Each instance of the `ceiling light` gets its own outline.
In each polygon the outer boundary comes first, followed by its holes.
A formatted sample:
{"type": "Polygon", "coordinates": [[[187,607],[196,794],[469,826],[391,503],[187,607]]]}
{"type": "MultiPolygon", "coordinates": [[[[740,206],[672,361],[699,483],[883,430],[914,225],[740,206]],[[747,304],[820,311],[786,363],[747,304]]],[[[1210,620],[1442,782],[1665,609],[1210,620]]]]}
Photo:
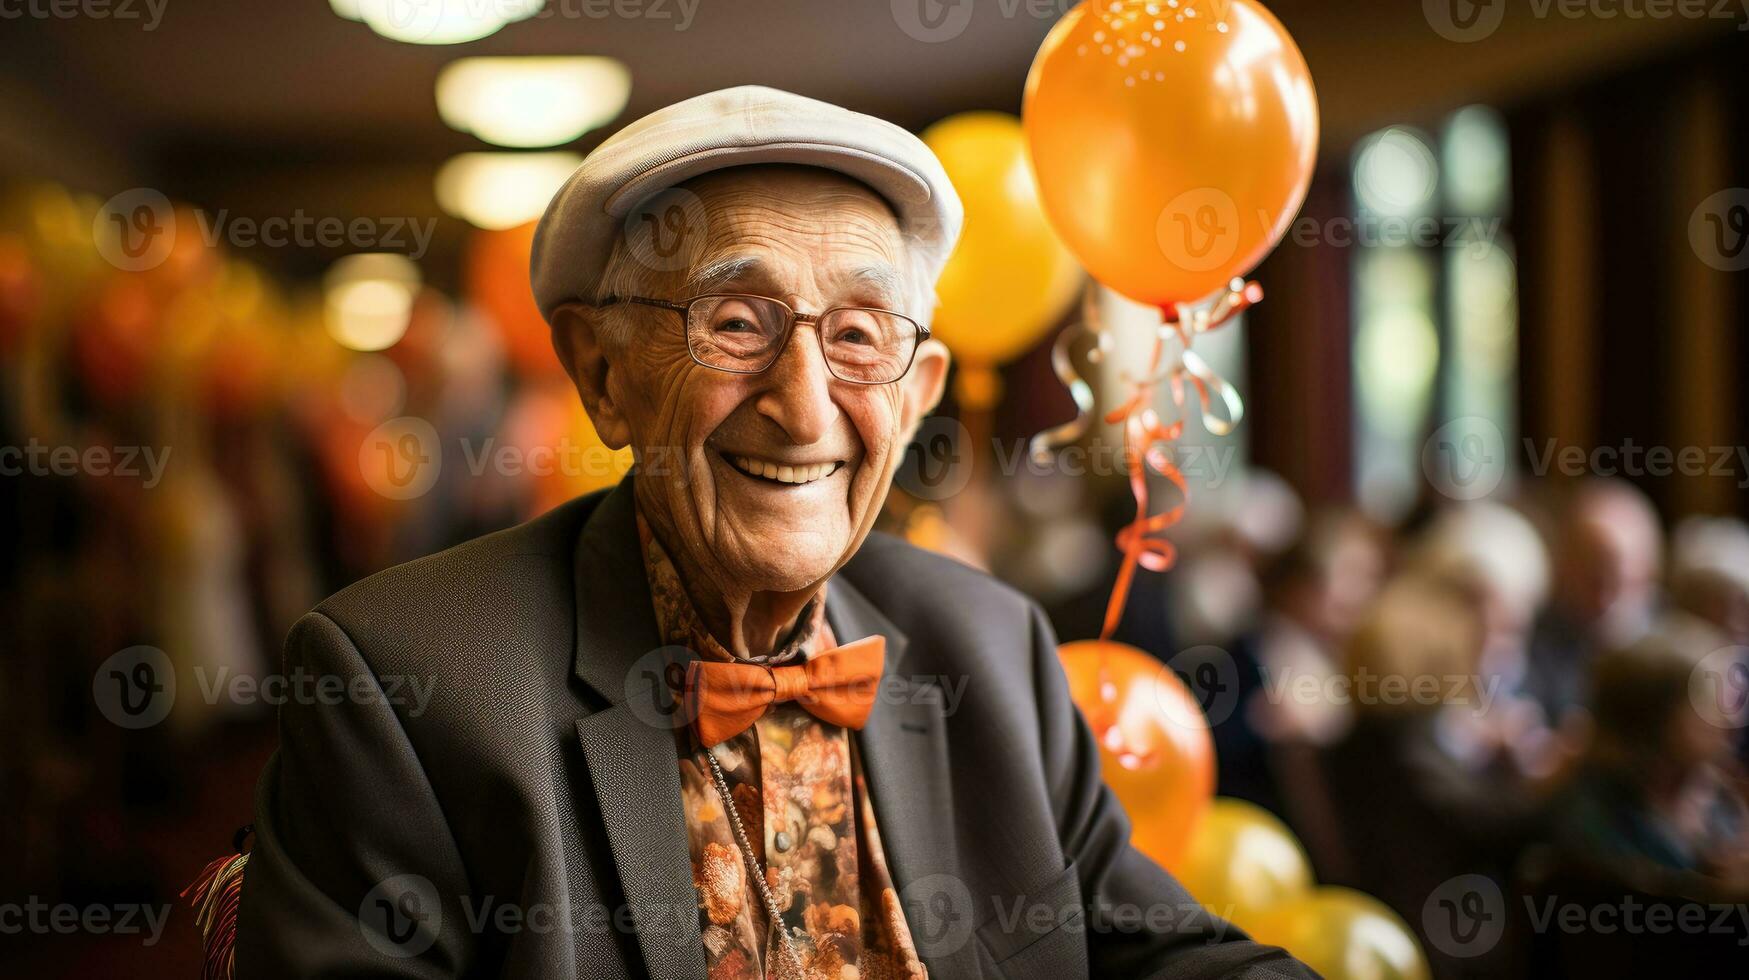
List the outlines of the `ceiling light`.
{"type": "Polygon", "coordinates": [[[493,34],[507,24],[533,16],[545,6],[545,0],[330,0],[331,7],[339,16],[362,20],[376,33],[392,40],[421,44],[454,44],[476,40],[493,34]]]}
{"type": "Polygon", "coordinates": [[[436,96],[440,116],[452,127],[496,145],[520,148],[546,147],[568,143],[616,118],[625,106],[630,92],[630,71],[619,61],[606,57],[475,57],[459,59],[444,68],[437,79],[436,96]]]}
{"type": "Polygon", "coordinates": [[[555,151],[534,153],[467,153],[456,156],[444,164],[437,175],[435,189],[438,202],[449,214],[465,219],[477,227],[492,230],[509,228],[538,218],[564,181],[581,162],[581,156],[572,152],[555,151]]]}

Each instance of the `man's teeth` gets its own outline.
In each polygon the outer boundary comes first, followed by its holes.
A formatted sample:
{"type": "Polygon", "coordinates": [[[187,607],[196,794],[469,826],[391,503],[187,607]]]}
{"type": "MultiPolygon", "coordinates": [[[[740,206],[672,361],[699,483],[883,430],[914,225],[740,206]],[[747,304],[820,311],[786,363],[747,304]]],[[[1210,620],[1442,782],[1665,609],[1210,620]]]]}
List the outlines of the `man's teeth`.
{"type": "Polygon", "coordinates": [[[798,466],[782,465],[742,456],[734,456],[734,461],[737,467],[750,474],[788,484],[806,484],[825,477],[835,470],[837,463],[823,463],[798,466]]]}

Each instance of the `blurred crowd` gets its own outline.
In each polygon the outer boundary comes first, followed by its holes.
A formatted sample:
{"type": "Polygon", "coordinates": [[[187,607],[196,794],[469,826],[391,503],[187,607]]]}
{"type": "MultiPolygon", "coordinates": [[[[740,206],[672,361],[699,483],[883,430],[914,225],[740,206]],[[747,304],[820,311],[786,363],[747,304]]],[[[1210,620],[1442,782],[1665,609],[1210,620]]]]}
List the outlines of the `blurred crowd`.
{"type": "MultiPolygon", "coordinates": [[[[1749,899],[1749,821],[1745,726],[1749,721],[1749,528],[1735,518],[1689,517],[1668,532],[1648,499],[1629,483],[1608,479],[1530,485],[1508,502],[1480,501],[1425,506],[1399,527],[1386,528],[1351,510],[1304,511],[1288,486],[1254,470],[1233,504],[1185,536],[1179,565],[1164,577],[1142,578],[1143,595],[1116,635],[1165,658],[1202,700],[1215,732],[1220,795],[1249,799],[1284,818],[1307,846],[1321,881],[1350,885],[1383,899],[1419,932],[1439,976],[1639,975],[1623,965],[1741,961],[1746,926],[1713,938],[1687,935],[1672,943],[1607,927],[1568,931],[1533,922],[1538,901],[1714,907],[1749,899]],[[1494,919],[1504,927],[1504,941],[1480,949],[1463,930],[1494,919]],[[1449,922],[1443,907],[1479,891],[1493,903],[1449,922]]],[[[1066,636],[1086,635],[1087,623],[1071,603],[1056,610],[1066,636]]]]}
{"type": "MultiPolygon", "coordinates": [[[[167,903],[250,816],[253,782],[271,746],[274,702],[252,684],[278,670],[280,645],[292,623],[322,597],[369,573],[536,515],[562,500],[618,480],[628,460],[601,450],[553,357],[526,286],[528,228],[476,235],[461,284],[408,283],[401,318],[368,345],[338,321],[323,281],[293,281],[205,241],[197,213],[177,205],[162,254],[130,253],[106,221],[101,200],[48,183],[0,185],[0,502],[6,561],[0,569],[0,700],[1,896],[43,896],[72,904],[167,903]],[[163,652],[181,685],[163,722],[141,727],[108,711],[102,664],[142,645],[163,652]],[[429,436],[403,460],[397,419],[425,422],[429,436]],[[431,478],[400,488],[392,477],[416,461],[431,478]]],[[[173,923],[164,942],[186,943],[194,933],[173,923]]],[[[71,970],[64,940],[49,963],[71,970]]]]}

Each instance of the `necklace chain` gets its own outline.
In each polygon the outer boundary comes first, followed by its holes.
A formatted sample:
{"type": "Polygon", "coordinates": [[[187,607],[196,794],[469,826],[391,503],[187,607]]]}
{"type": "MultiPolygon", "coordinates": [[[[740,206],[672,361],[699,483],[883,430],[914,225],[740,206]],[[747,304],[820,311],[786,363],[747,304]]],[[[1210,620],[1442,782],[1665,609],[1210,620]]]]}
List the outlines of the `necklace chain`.
{"type": "Polygon", "coordinates": [[[788,928],[784,923],[777,905],[755,856],[720,764],[711,749],[704,749],[715,786],[739,846],[748,872],[752,878],[768,914],[771,928],[777,934],[780,948],[795,978],[805,977],[806,973],[800,953],[788,928]]]}

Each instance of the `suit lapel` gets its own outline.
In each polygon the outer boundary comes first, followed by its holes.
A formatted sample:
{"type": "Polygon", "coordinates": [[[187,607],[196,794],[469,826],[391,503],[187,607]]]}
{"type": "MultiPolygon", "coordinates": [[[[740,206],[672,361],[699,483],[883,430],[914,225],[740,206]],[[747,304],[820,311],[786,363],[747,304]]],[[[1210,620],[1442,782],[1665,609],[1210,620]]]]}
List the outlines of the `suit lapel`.
{"type": "Polygon", "coordinates": [[[957,864],[944,709],[940,690],[907,673],[909,647],[907,637],[840,574],[830,582],[826,612],[836,638],[842,643],[880,633],[887,638],[887,654],[878,702],[857,737],[878,825],[878,833],[919,954],[934,977],[972,978],[980,974],[971,933],[975,911],[957,864]]]}
{"type": "Polygon", "coordinates": [[[704,978],[705,968],[679,780],[672,706],[660,689],[662,653],[636,531],[632,482],[627,478],[600,503],[579,535],[576,559],[576,626],[575,675],[611,705],[581,718],[575,725],[627,905],[635,916],[636,933],[648,974],[655,977],[704,978]]]}
{"type": "MultiPolygon", "coordinates": [[[[638,942],[651,977],[704,978],[705,966],[675,752],[673,709],[660,692],[661,648],[636,529],[632,480],[628,478],[602,500],[579,535],[576,560],[577,617],[574,674],[610,705],[579,720],[576,727],[627,904],[636,916],[638,942]]],[[[935,977],[975,977],[980,973],[971,931],[975,912],[956,861],[944,709],[940,690],[907,674],[908,641],[904,634],[840,574],[830,583],[826,614],[840,643],[876,634],[886,636],[887,650],[879,699],[863,730],[856,733],[882,841],[921,958],[935,977]]]]}

